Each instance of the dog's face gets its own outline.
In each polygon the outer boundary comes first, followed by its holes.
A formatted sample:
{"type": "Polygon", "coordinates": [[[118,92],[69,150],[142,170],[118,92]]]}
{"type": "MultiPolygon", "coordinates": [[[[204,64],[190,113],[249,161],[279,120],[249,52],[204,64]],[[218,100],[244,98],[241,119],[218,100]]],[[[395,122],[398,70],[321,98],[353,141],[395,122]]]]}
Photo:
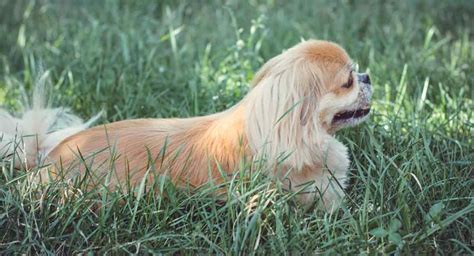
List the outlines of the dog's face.
{"type": "Polygon", "coordinates": [[[325,94],[322,95],[319,101],[319,116],[322,127],[330,133],[332,133],[342,128],[356,125],[367,119],[370,109],[370,103],[372,91],[370,78],[366,73],[356,73],[352,68],[352,64],[347,64],[347,66],[342,68],[326,86],[327,90],[325,94]]]}
{"type": "Polygon", "coordinates": [[[320,127],[330,133],[333,133],[342,128],[356,125],[363,121],[367,118],[370,111],[370,103],[372,91],[370,78],[368,74],[355,72],[353,64],[346,52],[336,44],[322,41],[311,41],[306,45],[302,44],[301,50],[306,56],[306,61],[313,63],[313,76],[316,81],[312,84],[319,93],[317,100],[317,108],[316,112],[320,127]]]}

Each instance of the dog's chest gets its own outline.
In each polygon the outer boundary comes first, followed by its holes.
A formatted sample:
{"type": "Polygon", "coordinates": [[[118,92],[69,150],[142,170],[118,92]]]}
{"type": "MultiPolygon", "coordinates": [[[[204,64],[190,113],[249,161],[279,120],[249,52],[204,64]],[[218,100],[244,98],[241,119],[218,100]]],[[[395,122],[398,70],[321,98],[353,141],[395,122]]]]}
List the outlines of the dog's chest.
{"type": "Polygon", "coordinates": [[[340,142],[334,138],[331,137],[326,140],[323,147],[323,154],[322,158],[325,164],[330,171],[334,174],[336,178],[340,178],[345,177],[346,173],[348,170],[350,162],[347,151],[347,147],[340,142]]]}

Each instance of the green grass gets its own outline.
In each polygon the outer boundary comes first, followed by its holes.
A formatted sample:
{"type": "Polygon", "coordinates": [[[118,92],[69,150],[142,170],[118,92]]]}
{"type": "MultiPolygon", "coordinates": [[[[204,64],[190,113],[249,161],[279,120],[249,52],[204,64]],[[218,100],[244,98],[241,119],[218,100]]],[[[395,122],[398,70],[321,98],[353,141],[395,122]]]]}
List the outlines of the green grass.
{"type": "Polygon", "coordinates": [[[347,254],[473,254],[474,184],[474,54],[473,45],[474,3],[470,1],[322,1],[226,1],[187,2],[165,1],[11,1],[0,1],[0,104],[13,111],[20,111],[23,89],[28,94],[41,66],[51,71],[54,105],[68,106],[85,119],[104,109],[102,123],[137,117],[185,117],[216,112],[233,105],[248,91],[251,78],[264,61],[305,38],[326,39],[341,43],[362,70],[370,72],[374,88],[374,108],[370,120],[357,128],[343,131],[337,137],[351,149],[351,184],[342,208],[333,215],[317,209],[303,210],[292,199],[294,195],[281,192],[262,172],[261,168],[247,163],[241,168],[254,170],[229,181],[228,201],[222,202],[213,196],[213,186],[191,191],[175,188],[163,178],[154,185],[156,191],[166,192],[166,198],[142,189],[139,193],[109,192],[102,188],[87,192],[82,183],[71,186],[59,181],[40,188],[28,181],[26,171],[13,169],[8,162],[0,162],[0,253],[5,254],[72,254],[88,252],[119,254],[133,253],[294,254],[338,253],[347,254]]]}

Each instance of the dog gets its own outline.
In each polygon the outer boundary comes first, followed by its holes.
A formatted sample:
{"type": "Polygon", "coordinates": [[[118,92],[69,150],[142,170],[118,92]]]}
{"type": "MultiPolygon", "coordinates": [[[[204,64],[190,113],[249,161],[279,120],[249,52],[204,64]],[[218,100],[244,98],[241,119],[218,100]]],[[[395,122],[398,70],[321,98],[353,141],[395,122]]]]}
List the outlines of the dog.
{"type": "Polygon", "coordinates": [[[250,82],[252,87],[246,96],[234,106],[222,112],[206,116],[187,118],[126,120],[88,128],[97,118],[84,122],[65,108],[49,108],[44,106],[42,89],[35,89],[32,109],[23,114],[23,118],[16,118],[4,110],[0,112],[0,155],[24,159],[29,168],[41,162],[50,163],[46,171],[41,172],[40,177],[43,182],[57,178],[59,170],[67,170],[66,177],[84,174],[86,170],[91,171],[94,177],[110,176],[107,185],[112,188],[127,181],[134,185],[142,181],[150,172],[157,172],[168,177],[178,186],[189,185],[197,187],[210,182],[223,183],[227,174],[231,175],[237,170],[242,159],[265,159],[269,176],[279,179],[286,188],[297,191],[303,184],[308,184],[298,198],[304,204],[310,204],[320,195],[323,207],[329,210],[335,210],[342,200],[350,162],[347,148],[333,136],[337,130],[359,124],[369,116],[372,90],[368,74],[356,72],[349,56],[339,45],[328,41],[311,40],[300,43],[267,61],[250,82]],[[23,147],[12,147],[11,141],[23,136],[23,147]]]}

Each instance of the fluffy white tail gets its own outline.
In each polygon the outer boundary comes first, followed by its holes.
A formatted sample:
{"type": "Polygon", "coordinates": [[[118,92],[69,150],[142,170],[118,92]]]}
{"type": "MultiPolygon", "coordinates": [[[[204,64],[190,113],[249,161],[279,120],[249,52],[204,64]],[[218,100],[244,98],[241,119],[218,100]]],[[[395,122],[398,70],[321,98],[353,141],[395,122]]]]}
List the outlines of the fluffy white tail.
{"type": "Polygon", "coordinates": [[[35,165],[40,161],[56,146],[64,139],[89,127],[98,118],[100,114],[85,122],[80,118],[75,115],[67,108],[49,108],[47,99],[46,86],[48,78],[48,72],[45,72],[38,80],[35,85],[31,104],[25,103],[24,106],[25,111],[17,118],[4,110],[0,109],[0,161],[5,159],[10,160],[15,159],[15,165],[27,164],[27,168],[35,165]]]}

